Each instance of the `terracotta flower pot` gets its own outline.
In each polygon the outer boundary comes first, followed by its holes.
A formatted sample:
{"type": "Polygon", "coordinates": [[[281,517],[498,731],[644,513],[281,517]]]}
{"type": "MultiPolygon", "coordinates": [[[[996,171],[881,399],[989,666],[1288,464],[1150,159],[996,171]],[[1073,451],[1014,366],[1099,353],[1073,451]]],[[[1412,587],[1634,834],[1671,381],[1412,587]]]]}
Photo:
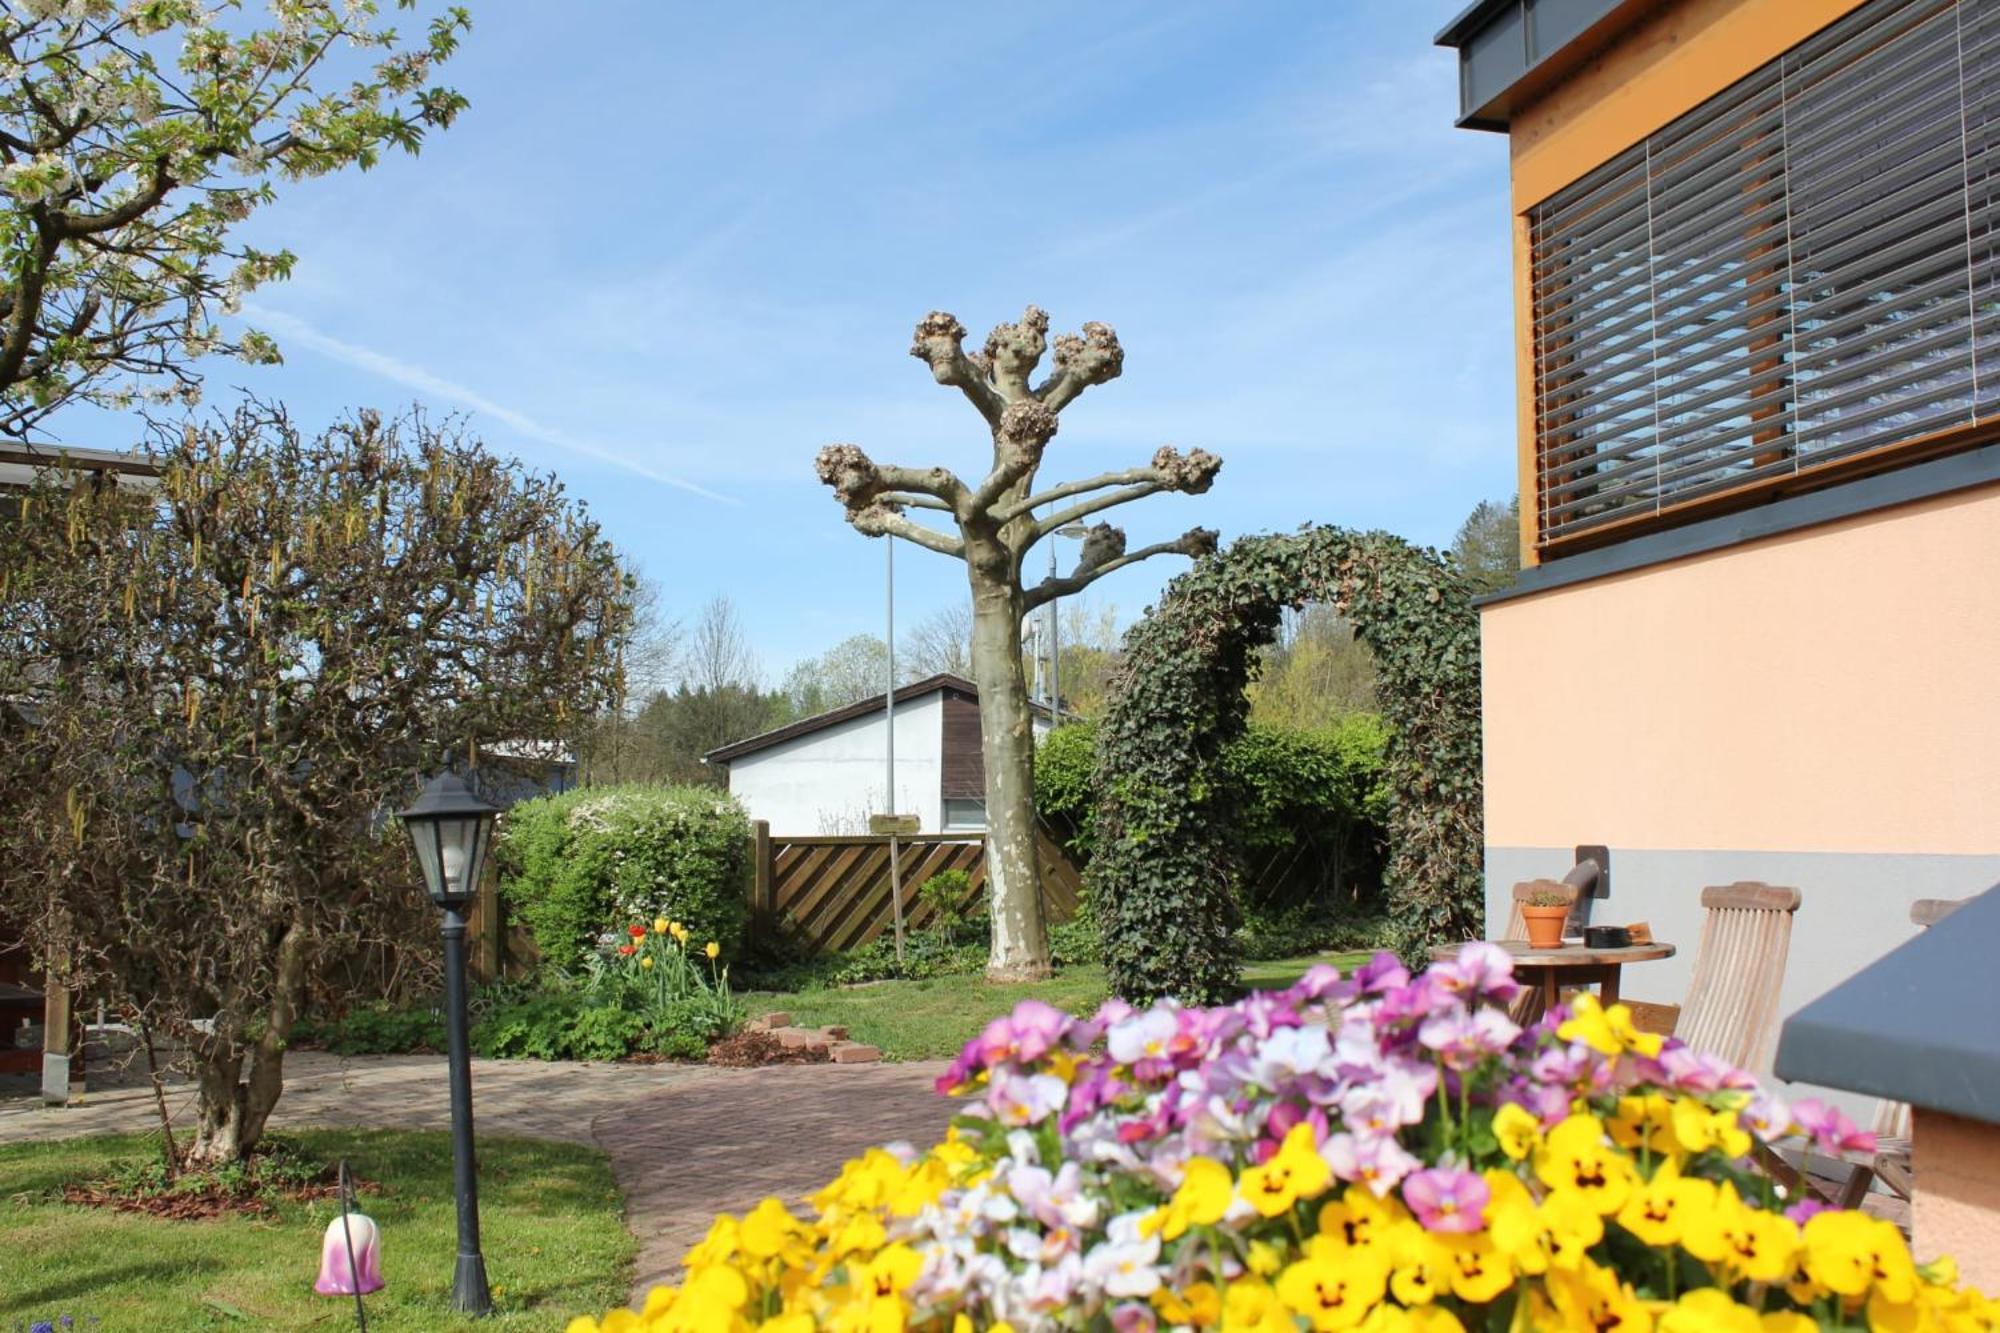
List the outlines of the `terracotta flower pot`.
{"type": "Polygon", "coordinates": [[[1559,947],[1562,941],[1562,933],[1570,911],[1568,905],[1541,906],[1522,904],[1521,911],[1530,947],[1543,949],[1559,947]]]}

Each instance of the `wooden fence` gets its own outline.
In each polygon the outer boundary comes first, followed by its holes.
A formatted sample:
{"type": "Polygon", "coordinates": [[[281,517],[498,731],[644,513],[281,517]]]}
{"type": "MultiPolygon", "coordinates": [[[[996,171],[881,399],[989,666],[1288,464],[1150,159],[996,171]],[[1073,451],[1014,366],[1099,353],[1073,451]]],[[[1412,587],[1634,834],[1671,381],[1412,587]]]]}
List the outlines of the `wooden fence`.
{"type": "MultiPolygon", "coordinates": [[[[890,871],[890,838],[886,836],[773,836],[765,821],[755,821],[751,898],[754,931],[789,930],[814,951],[848,951],[894,929],[890,871]]],[[[917,896],[923,882],[946,870],[963,870],[970,878],[961,912],[970,915],[985,902],[985,843],[975,835],[921,834],[895,838],[906,929],[921,929],[930,924],[933,910],[917,896]]],[[[1080,874],[1045,829],[1037,834],[1045,913],[1050,921],[1067,921],[1075,915],[1082,883],[1080,874]]]]}

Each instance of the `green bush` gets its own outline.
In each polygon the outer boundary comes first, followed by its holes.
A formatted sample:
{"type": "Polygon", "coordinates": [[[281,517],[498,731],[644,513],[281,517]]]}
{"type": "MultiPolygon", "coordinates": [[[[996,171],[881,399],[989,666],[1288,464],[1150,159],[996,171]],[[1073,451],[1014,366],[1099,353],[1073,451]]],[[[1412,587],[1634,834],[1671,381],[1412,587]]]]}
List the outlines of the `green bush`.
{"type": "Polygon", "coordinates": [[[924,881],[918,892],[919,901],[929,907],[933,913],[929,927],[932,932],[949,936],[967,919],[962,907],[970,891],[970,875],[966,870],[952,869],[939,872],[924,881]]]}
{"type": "Polygon", "coordinates": [[[1236,934],[1244,958],[1263,960],[1292,958],[1320,952],[1365,950],[1390,947],[1395,938],[1388,915],[1378,911],[1354,912],[1326,902],[1306,902],[1272,910],[1248,909],[1236,934]]]}
{"type": "Polygon", "coordinates": [[[404,1008],[377,1001],[357,1008],[340,1018],[327,1021],[309,1020],[296,1025],[291,1039],[294,1045],[316,1044],[333,1053],[344,1055],[373,1054],[400,1054],[443,1051],[447,1041],[442,1013],[434,1002],[404,1008]]]}
{"type": "Polygon", "coordinates": [[[545,961],[557,968],[576,968],[597,951],[600,940],[633,922],[651,923],[657,916],[684,923],[698,944],[714,939],[732,956],[741,942],[747,917],[750,824],[742,807],[726,794],[707,787],[619,786],[586,788],[520,803],[505,815],[496,847],[502,899],[511,918],[527,926],[545,961]]]}
{"type": "MultiPolygon", "coordinates": [[[[1382,717],[1354,712],[1329,729],[1304,730],[1253,724],[1222,749],[1217,771],[1222,797],[1234,810],[1228,829],[1243,871],[1239,889],[1245,910],[1282,910],[1298,904],[1327,902],[1365,911],[1372,907],[1381,887],[1384,829],[1389,803],[1384,761],[1390,733],[1382,717]]],[[[1052,731],[1038,746],[1035,771],[1038,814],[1056,831],[1079,864],[1087,865],[1096,840],[1096,727],[1080,722],[1052,731]]]]}

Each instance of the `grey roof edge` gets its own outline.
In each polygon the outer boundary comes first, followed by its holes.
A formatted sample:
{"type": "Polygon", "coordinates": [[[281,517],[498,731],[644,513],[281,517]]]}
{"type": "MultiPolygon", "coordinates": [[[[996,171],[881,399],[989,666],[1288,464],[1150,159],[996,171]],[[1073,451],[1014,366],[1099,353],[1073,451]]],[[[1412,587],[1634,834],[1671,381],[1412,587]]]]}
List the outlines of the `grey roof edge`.
{"type": "Polygon", "coordinates": [[[1881,1096],[1988,1123],[2000,1123],[2000,1024],[1996,1024],[1992,960],[2000,942],[2000,885],[1968,901],[1947,920],[1909,940],[1793,1014],[1783,1025],[1774,1067],[1777,1078],[1881,1096]]]}
{"type": "MultiPolygon", "coordinates": [[[[701,757],[705,763],[723,763],[820,730],[881,711],[885,708],[885,692],[877,694],[710,750],[701,757]]],[[[978,699],[979,691],[975,682],[954,673],[940,673],[896,687],[895,702],[900,703],[945,690],[951,690],[978,699]]],[[[1051,714],[1045,705],[1031,701],[1029,707],[1034,716],[1046,719],[1051,714]]]]}
{"type": "Polygon", "coordinates": [[[1483,607],[1874,512],[2000,481],[2000,443],[1990,445],[1781,499],[1750,508],[1566,556],[1521,571],[1514,585],[1475,599],[1475,605],[1483,607]]]}

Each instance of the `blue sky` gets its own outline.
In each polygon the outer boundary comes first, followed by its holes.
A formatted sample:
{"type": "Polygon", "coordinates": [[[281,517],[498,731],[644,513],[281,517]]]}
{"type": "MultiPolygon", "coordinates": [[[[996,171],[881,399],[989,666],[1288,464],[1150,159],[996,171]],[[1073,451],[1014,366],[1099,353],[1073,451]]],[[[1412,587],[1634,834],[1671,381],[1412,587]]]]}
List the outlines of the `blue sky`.
{"type": "MultiPolygon", "coordinates": [[[[1161,443],[1208,447],[1227,462],[1205,497],[1157,497],[1120,511],[1134,546],[1204,523],[1230,536],[1317,521],[1387,529],[1442,544],[1478,499],[1511,493],[1513,410],[1504,139],[1454,129],[1454,59],[1429,41],[1460,0],[943,5],[765,3],[703,6],[606,0],[553,12],[515,0],[472,0],[476,28],[446,72],[472,109],[418,158],[294,187],[256,223],[256,239],[300,254],[296,278],[258,293],[250,313],[285,349],[283,369],[213,368],[209,403],[239,384],[282,399],[314,426],[355,405],[465,411],[488,444],[562,476],[681,616],[721,591],[735,600],[773,680],[794,660],[881,625],[882,545],[852,532],[811,468],[819,445],[851,439],[879,460],[984,470],[985,434],[971,408],[906,355],[911,325],[930,308],[953,310],[974,334],[1036,302],[1060,331],[1094,318],[1116,326],[1127,352],[1125,376],[1068,408],[1044,481],[1140,463],[1161,443]]],[[[899,623],[965,595],[958,564],[906,546],[897,553],[899,623]]],[[[1164,559],[1111,576],[1093,591],[1133,615],[1184,562],[1164,559]]]]}

